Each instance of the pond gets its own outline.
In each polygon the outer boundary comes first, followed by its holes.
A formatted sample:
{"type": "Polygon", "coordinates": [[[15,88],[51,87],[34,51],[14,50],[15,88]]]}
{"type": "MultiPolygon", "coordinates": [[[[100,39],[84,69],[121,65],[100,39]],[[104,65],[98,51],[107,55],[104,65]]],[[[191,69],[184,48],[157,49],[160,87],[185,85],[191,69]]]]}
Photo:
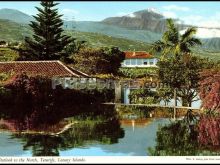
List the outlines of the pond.
{"type": "MultiPolygon", "coordinates": [[[[160,133],[159,128],[176,123],[168,115],[173,112],[168,109],[163,109],[162,113],[155,109],[146,107],[119,107],[106,105],[102,106],[94,105],[81,110],[87,111],[90,110],[90,117],[88,114],[83,117],[82,115],[77,118],[76,116],[68,116],[67,120],[77,120],[78,122],[72,125],[72,127],[58,135],[42,134],[25,134],[12,132],[4,130],[0,131],[0,156],[76,156],[149,156],[154,155],[158,153],[158,143],[159,147],[163,142],[157,139],[158,133],[163,136],[163,132],[160,133]],[[148,114],[153,114],[152,117],[148,114]],[[103,113],[98,113],[98,111],[103,113]]],[[[191,141],[187,141],[183,143],[180,140],[180,144],[174,144],[169,151],[163,151],[163,155],[173,155],[177,150],[171,150],[179,147],[182,148],[178,154],[179,155],[199,155],[201,152],[194,151],[193,146],[184,145],[187,143],[191,143],[191,141]],[[190,149],[186,147],[191,147],[192,152],[188,153],[183,151],[190,149]]],[[[176,117],[181,121],[181,115],[176,117]]],[[[172,135],[176,135],[174,131],[172,135]]],[[[165,149],[167,144],[164,144],[165,149]]],[[[181,134],[177,136],[183,136],[181,134]]],[[[167,138],[173,138],[165,136],[167,138]]],[[[163,146],[161,150],[164,150],[163,146]]],[[[220,153],[214,153],[218,155],[220,153]]],[[[209,152],[205,154],[209,154],[209,152]]]]}
{"type": "MultiPolygon", "coordinates": [[[[136,123],[131,121],[121,120],[121,124],[120,127],[122,131],[120,137],[113,132],[106,131],[106,134],[102,134],[89,132],[93,134],[88,134],[88,128],[85,127],[79,130],[77,129],[78,125],[76,124],[73,128],[68,130],[65,134],[58,137],[33,135],[29,136],[19,136],[15,137],[13,133],[7,132],[1,132],[0,135],[0,156],[27,156],[38,155],[45,156],[49,155],[70,156],[144,156],[148,155],[147,151],[148,147],[154,147],[155,143],[156,134],[157,128],[159,124],[169,123],[169,119],[159,119],[148,119],[144,120],[140,123],[136,123]],[[109,142],[110,140],[116,138],[116,141],[109,142]],[[66,139],[71,139],[71,141],[65,142],[66,139]],[[79,135],[73,135],[76,131],[79,135]]],[[[112,127],[112,125],[108,125],[108,127],[112,127]]]]}

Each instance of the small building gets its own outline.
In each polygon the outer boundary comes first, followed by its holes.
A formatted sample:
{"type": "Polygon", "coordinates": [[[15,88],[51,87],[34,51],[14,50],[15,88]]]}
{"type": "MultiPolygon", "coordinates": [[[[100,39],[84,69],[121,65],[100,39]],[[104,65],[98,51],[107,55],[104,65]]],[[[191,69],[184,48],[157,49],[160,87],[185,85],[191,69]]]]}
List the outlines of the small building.
{"type": "Polygon", "coordinates": [[[64,88],[71,88],[72,84],[70,83],[75,83],[79,84],[89,80],[97,81],[95,80],[85,73],[79,71],[73,68],[69,67],[65,65],[60,61],[8,61],[6,62],[0,62],[0,73],[8,73],[15,74],[24,73],[28,75],[29,76],[44,76],[50,78],[52,82],[52,88],[56,88],[57,85],[61,85],[64,88]]]}
{"type": "Polygon", "coordinates": [[[121,67],[130,67],[128,68],[137,67],[143,68],[148,67],[158,67],[156,66],[158,59],[156,58],[152,55],[144,51],[135,51],[137,52],[130,51],[126,51],[125,54],[125,60],[122,62],[121,67]]]}
{"type": "Polygon", "coordinates": [[[57,77],[73,77],[78,78],[82,77],[86,78],[90,77],[88,75],[77,70],[66,66],[60,61],[7,61],[5,62],[0,62],[0,73],[15,73],[15,74],[24,72],[28,75],[31,76],[35,76],[39,75],[42,76],[46,76],[50,78],[57,77]]]}

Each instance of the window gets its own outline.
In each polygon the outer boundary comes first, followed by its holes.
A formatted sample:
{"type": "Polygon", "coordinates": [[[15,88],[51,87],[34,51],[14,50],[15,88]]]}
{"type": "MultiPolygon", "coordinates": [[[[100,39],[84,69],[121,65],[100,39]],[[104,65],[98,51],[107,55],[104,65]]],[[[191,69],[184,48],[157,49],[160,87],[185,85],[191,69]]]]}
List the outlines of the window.
{"type": "Polygon", "coordinates": [[[128,60],[125,60],[125,65],[130,65],[130,59],[126,59],[128,60]]]}
{"type": "Polygon", "coordinates": [[[148,65],[148,59],[143,59],[143,63],[144,65],[148,65]]]}
{"type": "Polygon", "coordinates": [[[142,65],[143,63],[142,59],[137,59],[137,65],[142,65]]]}
{"type": "Polygon", "coordinates": [[[154,59],[150,59],[149,62],[150,60],[150,65],[154,65],[154,59]]]}
{"type": "Polygon", "coordinates": [[[131,59],[131,65],[136,65],[136,59],[131,59]]]}

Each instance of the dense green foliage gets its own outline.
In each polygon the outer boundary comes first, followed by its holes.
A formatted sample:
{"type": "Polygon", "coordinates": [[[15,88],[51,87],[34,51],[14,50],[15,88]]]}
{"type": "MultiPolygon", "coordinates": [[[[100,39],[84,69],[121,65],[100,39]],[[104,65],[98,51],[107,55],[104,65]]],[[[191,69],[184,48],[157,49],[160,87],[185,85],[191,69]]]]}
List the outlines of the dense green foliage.
{"type": "Polygon", "coordinates": [[[63,23],[61,19],[61,15],[58,14],[58,9],[54,9],[54,7],[59,4],[52,1],[41,1],[41,4],[42,8],[36,7],[39,13],[35,16],[34,17],[36,21],[31,21],[30,25],[34,32],[33,39],[27,38],[25,40],[28,46],[30,52],[33,56],[33,60],[57,60],[61,59],[61,57],[65,55],[61,53],[65,46],[69,44],[70,42],[70,37],[63,34],[61,33],[65,30],[62,29],[63,23]]]}
{"type": "Polygon", "coordinates": [[[153,76],[157,74],[157,72],[158,68],[154,67],[151,67],[147,68],[121,68],[120,67],[119,72],[121,75],[122,76],[130,78],[140,78],[144,77],[153,76]]]}
{"type": "Polygon", "coordinates": [[[117,47],[114,47],[110,48],[86,48],[80,49],[78,53],[77,53],[72,56],[74,63],[74,65],[73,66],[81,71],[91,75],[100,74],[117,74],[118,72],[119,67],[121,66],[121,62],[123,61],[125,57],[124,53],[120,51],[117,47]]]}
{"type": "Polygon", "coordinates": [[[197,95],[198,91],[200,76],[199,72],[201,72],[203,68],[208,67],[206,59],[201,59],[195,56],[193,56],[187,55],[187,57],[182,59],[177,59],[172,57],[165,60],[161,61],[158,62],[159,70],[159,77],[161,81],[162,82],[169,85],[173,90],[174,88],[178,89],[177,95],[183,99],[183,105],[190,106],[191,106],[191,104],[195,99],[197,95]]]}
{"type": "Polygon", "coordinates": [[[16,51],[10,48],[0,48],[0,61],[3,61],[1,62],[6,61],[14,61],[18,59],[19,57],[19,53],[16,51]]]}
{"type": "Polygon", "coordinates": [[[0,35],[1,33],[0,38],[0,40],[3,40],[9,42],[20,41],[20,42],[24,41],[24,38],[25,36],[30,37],[31,35],[31,29],[26,25],[24,25],[17,23],[4,19],[0,19],[0,35]]]}
{"type": "Polygon", "coordinates": [[[39,77],[41,76],[34,77],[28,76],[24,74],[14,76],[8,80],[4,86],[5,90],[0,93],[1,98],[0,99],[1,113],[7,118],[11,119],[16,120],[18,129],[22,129],[33,128],[38,127],[40,123],[50,124],[55,123],[62,119],[67,112],[62,109],[69,107],[76,107],[79,105],[88,105],[96,103],[106,102],[114,100],[114,91],[109,89],[105,89],[99,90],[100,89],[88,90],[90,89],[81,90],[63,89],[62,87],[58,87],[54,90],[52,87],[51,80],[46,77],[39,77]],[[16,111],[13,110],[16,109],[16,111]]]}
{"type": "Polygon", "coordinates": [[[149,90],[151,89],[146,88],[145,89],[141,89],[131,90],[131,91],[129,95],[130,103],[133,104],[154,104],[158,103],[159,99],[159,97],[158,97],[156,92],[154,91],[149,90]]]}
{"type": "Polygon", "coordinates": [[[98,33],[87,32],[75,31],[65,31],[66,34],[70,36],[73,36],[80,40],[84,40],[88,42],[88,44],[95,48],[100,47],[119,47],[121,50],[126,51],[124,50],[129,50],[133,51],[134,50],[145,51],[149,50],[150,46],[152,46],[148,43],[134,40],[127,39],[125,38],[115,37],[98,33]]]}
{"type": "MultiPolygon", "coordinates": [[[[172,19],[167,19],[167,27],[168,27],[167,31],[163,34],[162,39],[154,43],[152,47],[152,51],[161,52],[161,57],[158,63],[159,71],[158,70],[160,81],[163,83],[168,84],[171,89],[182,99],[184,106],[191,106],[191,103],[195,100],[193,100],[197,95],[198,83],[200,78],[199,73],[203,68],[206,63],[205,59],[201,59],[197,57],[192,55],[192,48],[196,46],[201,45],[201,41],[193,36],[196,32],[196,28],[192,27],[187,29],[184,34],[180,34],[178,27],[174,23],[172,19]]],[[[176,104],[176,94],[175,97],[175,106],[176,104]]]]}

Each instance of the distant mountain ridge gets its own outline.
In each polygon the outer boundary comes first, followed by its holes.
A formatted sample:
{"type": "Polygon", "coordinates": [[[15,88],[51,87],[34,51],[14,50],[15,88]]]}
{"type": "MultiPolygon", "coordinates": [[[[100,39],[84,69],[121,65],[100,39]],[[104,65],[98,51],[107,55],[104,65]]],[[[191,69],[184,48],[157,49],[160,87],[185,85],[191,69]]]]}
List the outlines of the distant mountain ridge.
{"type": "Polygon", "coordinates": [[[28,24],[29,22],[34,20],[34,18],[33,17],[18,10],[14,9],[2,8],[4,9],[0,9],[0,19],[5,19],[18,23],[24,24],[28,24]]]}
{"type": "MultiPolygon", "coordinates": [[[[152,43],[160,39],[162,35],[161,31],[165,31],[166,19],[163,15],[158,12],[154,10],[147,9],[145,10],[141,10],[124,16],[118,17],[113,17],[107,18],[102,21],[98,22],[86,21],[71,21],[64,22],[64,30],[72,30],[84,32],[89,32],[102,34],[111,37],[122,38],[139,42],[152,43]]],[[[24,39],[25,36],[29,36],[31,33],[31,29],[28,24],[35,19],[33,17],[18,10],[12,9],[0,9],[0,39],[5,40],[16,40],[16,41],[24,39]]],[[[216,28],[209,28],[199,27],[197,35],[201,38],[202,42],[204,43],[202,47],[204,49],[214,51],[220,51],[220,29],[216,28]]],[[[182,31],[191,25],[181,25],[182,31]]],[[[127,45],[131,48],[132,46],[127,45]]]]}
{"type": "Polygon", "coordinates": [[[149,30],[158,33],[165,31],[166,27],[166,20],[164,16],[158,13],[156,13],[150,10],[142,10],[124,16],[118,17],[111,17],[107,18],[102,21],[101,22],[106,24],[119,26],[134,30],[149,30]]]}

